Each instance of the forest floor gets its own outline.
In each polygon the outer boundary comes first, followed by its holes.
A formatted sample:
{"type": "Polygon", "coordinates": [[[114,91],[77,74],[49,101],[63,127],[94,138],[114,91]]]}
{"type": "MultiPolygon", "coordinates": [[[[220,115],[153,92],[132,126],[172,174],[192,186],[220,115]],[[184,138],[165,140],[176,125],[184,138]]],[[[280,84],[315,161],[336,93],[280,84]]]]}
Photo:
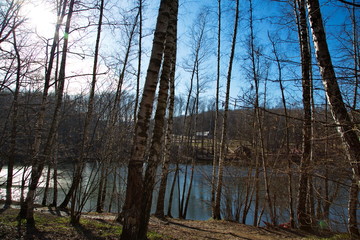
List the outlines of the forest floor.
{"type": "MultiPolygon", "coordinates": [[[[80,221],[80,225],[74,226],[69,223],[69,218],[66,213],[57,211],[49,208],[38,208],[35,214],[36,228],[27,228],[24,220],[20,221],[16,218],[19,210],[10,208],[11,209],[0,209],[0,239],[4,240],[21,239],[32,239],[37,240],[54,239],[58,240],[92,239],[101,240],[118,239],[121,233],[121,225],[115,221],[115,214],[102,214],[94,213],[84,214],[80,221]]],[[[346,234],[324,233],[311,234],[297,230],[284,229],[278,227],[270,228],[255,227],[227,221],[215,221],[211,220],[205,221],[198,221],[174,219],[169,219],[161,220],[151,216],[149,227],[148,239],[153,240],[168,240],[172,239],[185,240],[205,239],[216,240],[229,240],[234,239],[251,240],[294,239],[292,240],[309,239],[349,239],[346,234]]]]}

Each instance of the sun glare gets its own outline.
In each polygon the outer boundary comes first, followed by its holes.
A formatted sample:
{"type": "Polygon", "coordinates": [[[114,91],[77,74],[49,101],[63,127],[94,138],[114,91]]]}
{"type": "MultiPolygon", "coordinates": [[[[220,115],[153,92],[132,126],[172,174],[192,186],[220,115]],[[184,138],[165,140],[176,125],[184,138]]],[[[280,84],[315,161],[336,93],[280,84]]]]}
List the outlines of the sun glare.
{"type": "Polygon", "coordinates": [[[36,32],[39,36],[47,38],[51,38],[52,37],[54,33],[54,29],[56,20],[56,16],[51,7],[43,1],[33,1],[36,3],[32,4],[28,4],[24,7],[23,12],[24,16],[26,16],[29,27],[36,32]]]}

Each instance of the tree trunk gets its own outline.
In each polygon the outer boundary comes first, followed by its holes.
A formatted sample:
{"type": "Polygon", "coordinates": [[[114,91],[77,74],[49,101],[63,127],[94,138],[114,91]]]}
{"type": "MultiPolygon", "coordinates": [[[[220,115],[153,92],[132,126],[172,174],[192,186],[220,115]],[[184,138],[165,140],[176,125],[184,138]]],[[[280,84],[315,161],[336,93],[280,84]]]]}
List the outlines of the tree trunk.
{"type": "Polygon", "coordinates": [[[215,116],[214,124],[213,141],[213,166],[212,170],[211,189],[211,198],[212,214],[212,218],[215,219],[214,215],[215,211],[215,204],[216,182],[216,173],[218,162],[218,129],[217,124],[218,126],[219,112],[219,102],[220,80],[220,71],[221,37],[221,0],[218,0],[218,30],[217,41],[218,39],[217,46],[217,71],[216,90],[215,111],[216,111],[215,116]]]}
{"type": "Polygon", "coordinates": [[[172,67],[176,64],[174,51],[175,50],[176,29],[177,21],[177,12],[172,12],[176,10],[172,8],[167,32],[166,40],[160,83],[157,106],[155,116],[155,120],[151,145],[150,148],[147,167],[145,173],[142,206],[142,211],[145,216],[141,220],[139,238],[141,239],[146,238],[147,228],[150,214],[152,199],[152,195],[155,183],[156,171],[160,161],[161,151],[165,125],[165,118],[167,106],[167,102],[169,91],[169,86],[171,71],[175,69],[172,67]]]}
{"type": "MultiPolygon", "coordinates": [[[[56,207],[57,205],[58,196],[57,179],[58,175],[57,168],[57,162],[58,146],[58,142],[55,148],[55,151],[53,159],[53,200],[51,206],[56,207]]],[[[57,135],[56,138],[58,137],[57,135]]]]}
{"type": "Polygon", "coordinates": [[[12,191],[13,175],[13,171],[15,159],[16,147],[16,141],[18,122],[17,123],[18,111],[18,105],[19,107],[18,99],[20,90],[21,64],[21,60],[17,42],[16,39],[16,32],[14,29],[13,34],[13,46],[15,51],[17,64],[15,89],[14,94],[12,106],[12,114],[11,121],[12,123],[10,139],[10,149],[8,166],[6,186],[6,193],[5,208],[10,206],[12,202],[12,191]]]}
{"type": "Polygon", "coordinates": [[[226,92],[225,105],[224,110],[223,125],[222,129],[220,149],[219,158],[219,166],[217,178],[216,194],[215,201],[215,205],[213,211],[213,215],[214,219],[221,220],[221,196],[223,181],[223,172],[225,157],[225,152],[227,129],[227,118],[229,107],[230,86],[232,73],[232,67],[235,54],[235,49],[236,43],[239,14],[239,0],[237,0],[236,5],[233,35],[229,64],[227,79],[226,92]]]}
{"type": "Polygon", "coordinates": [[[134,123],[136,122],[138,107],[139,98],[140,86],[141,72],[142,52],[142,29],[143,19],[142,15],[143,5],[143,0],[139,0],[139,31],[138,56],[138,70],[137,75],[136,90],[134,108],[134,123]]]}
{"type": "Polygon", "coordinates": [[[303,98],[304,115],[303,130],[303,150],[300,167],[300,174],[298,198],[297,215],[300,228],[305,230],[311,228],[311,219],[308,213],[307,207],[309,186],[309,170],[311,158],[311,128],[312,124],[311,120],[311,89],[310,70],[311,58],[309,49],[308,34],[308,29],[306,19],[305,0],[297,0],[297,6],[295,11],[299,13],[298,20],[298,32],[300,45],[301,57],[302,78],[303,98]]]}
{"type": "Polygon", "coordinates": [[[288,197],[289,221],[292,229],[293,228],[295,227],[295,217],[293,205],[294,199],[293,201],[292,174],[292,164],[290,156],[290,133],[289,129],[290,129],[289,119],[286,100],[285,93],[285,89],[283,85],[282,72],[282,68],[280,59],[277,51],[275,42],[269,37],[269,41],[270,39],[273,49],[273,51],[277,65],[280,90],[281,90],[282,104],[284,109],[285,123],[285,133],[286,155],[287,160],[288,190],[288,197]]]}
{"type": "Polygon", "coordinates": [[[51,173],[51,169],[50,164],[48,164],[47,171],[45,186],[43,200],[42,198],[42,203],[40,203],[44,206],[46,206],[47,202],[48,192],[49,192],[49,188],[51,173]]]}
{"type": "Polygon", "coordinates": [[[348,209],[349,213],[348,226],[349,231],[352,237],[353,236],[358,236],[360,235],[359,232],[357,220],[358,203],[359,203],[358,199],[359,193],[359,188],[356,182],[355,178],[353,178],[351,184],[349,198],[348,209]]]}
{"type": "MultiPolygon", "coordinates": [[[[342,139],[350,165],[353,171],[355,184],[360,185],[360,142],[354,127],[354,125],[348,113],[344,103],[333,66],[328,47],[319,4],[318,0],[308,0],[309,21],[311,26],[313,37],[314,46],[316,51],[316,55],[326,94],[331,110],[332,115],[337,126],[337,129],[342,139]]],[[[350,234],[356,234],[355,231],[350,234]]]]}
{"type": "Polygon", "coordinates": [[[311,26],[313,37],[314,46],[316,51],[316,55],[327,97],[334,120],[337,125],[337,129],[341,136],[350,165],[354,173],[354,177],[358,185],[360,185],[360,142],[354,127],[354,123],[352,122],[345,106],[337,80],[327,44],[320,8],[318,0],[308,0],[309,21],[311,26]]]}
{"type": "MultiPolygon", "coordinates": [[[[67,55],[68,43],[68,37],[64,37],[63,52],[58,80],[59,84],[56,94],[56,101],[52,119],[46,143],[45,144],[43,154],[40,156],[36,156],[35,159],[32,170],[28,193],[25,201],[21,208],[19,215],[22,217],[26,214],[27,223],[31,226],[35,226],[33,210],[34,211],[33,205],[35,198],[35,194],[38,182],[41,176],[46,160],[50,158],[53,147],[55,137],[59,122],[60,111],[62,104],[63,95],[65,84],[65,71],[67,55]]],[[[73,11],[75,0],[70,0],[68,14],[65,29],[65,36],[68,36],[70,28],[71,19],[73,11]]]]}
{"type": "MultiPolygon", "coordinates": [[[[174,112],[175,94],[175,68],[176,66],[173,62],[172,69],[170,75],[170,92],[168,112],[167,129],[165,139],[165,152],[163,158],[162,174],[161,179],[155,215],[160,218],[165,218],[164,207],[164,203],[167,183],[168,177],[168,171],[170,160],[170,155],[172,139],[173,119],[174,112]]],[[[174,58],[176,61],[176,51],[174,51],[174,58]]],[[[176,38],[175,41],[175,46],[174,50],[176,50],[176,38]]]]}
{"type": "Polygon", "coordinates": [[[54,37],[50,52],[49,59],[45,73],[45,79],[43,92],[42,96],[42,100],[35,125],[34,134],[34,142],[32,148],[32,155],[34,156],[32,172],[32,178],[33,176],[32,182],[29,187],[28,195],[27,200],[22,202],[21,207],[19,214],[19,218],[27,218],[28,214],[30,220],[33,214],[31,210],[32,206],[33,199],[37,185],[38,180],[40,177],[39,172],[35,172],[40,170],[40,175],[43,168],[39,164],[40,160],[38,155],[40,154],[40,147],[42,140],[42,131],[44,124],[45,114],[47,106],[48,91],[50,87],[51,73],[53,68],[53,64],[55,59],[55,52],[58,46],[59,42],[59,31],[66,13],[67,0],[63,0],[65,1],[59,3],[59,12],[55,29],[54,37]],[[40,168],[37,170],[36,169],[38,165],[40,168]]]}
{"type": "Polygon", "coordinates": [[[359,84],[359,67],[360,61],[359,54],[358,30],[358,26],[357,17],[356,13],[355,6],[351,6],[351,17],[353,32],[353,40],[352,38],[353,44],[353,48],[354,56],[353,54],[354,64],[354,79],[355,83],[354,90],[354,95],[352,108],[355,110],[357,106],[357,99],[359,84]]]}
{"type": "Polygon", "coordinates": [[[147,236],[139,235],[143,229],[140,229],[142,221],[144,217],[142,210],[142,199],[144,188],[142,176],[142,172],[148,136],[149,125],[152,112],[156,88],[158,83],[158,77],[164,50],[166,35],[168,28],[171,9],[177,9],[177,1],[163,0],[160,3],[159,13],[155,31],[151,55],[142,98],[140,104],[136,125],[132,151],[128,167],[128,171],[126,195],[125,203],[123,207],[124,220],[123,229],[121,237],[122,240],[140,239],[145,239],[147,236]]]}
{"type": "Polygon", "coordinates": [[[100,165],[99,167],[101,168],[100,172],[100,176],[98,190],[97,203],[96,208],[96,212],[101,213],[103,212],[102,196],[104,184],[105,177],[107,177],[107,175],[105,175],[105,168],[107,167],[100,163],[100,165]]]}

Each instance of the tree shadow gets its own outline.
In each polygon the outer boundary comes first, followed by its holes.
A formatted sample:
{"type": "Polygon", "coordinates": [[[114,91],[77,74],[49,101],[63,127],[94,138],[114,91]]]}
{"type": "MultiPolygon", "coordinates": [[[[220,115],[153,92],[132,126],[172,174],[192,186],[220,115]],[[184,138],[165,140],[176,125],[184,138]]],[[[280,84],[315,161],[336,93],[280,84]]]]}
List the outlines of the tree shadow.
{"type": "Polygon", "coordinates": [[[45,237],[44,233],[40,231],[36,228],[34,224],[26,224],[26,230],[25,239],[29,239],[27,240],[33,239],[50,240],[50,238],[45,237]]]}
{"type": "Polygon", "coordinates": [[[267,227],[261,228],[264,230],[268,232],[280,235],[283,232],[289,233],[295,236],[305,238],[311,235],[318,237],[324,238],[325,237],[331,237],[335,234],[329,231],[319,231],[315,229],[307,230],[303,230],[288,228],[284,228],[276,226],[272,226],[274,227],[267,227]]]}
{"type": "Polygon", "coordinates": [[[99,236],[94,234],[92,231],[92,230],[86,228],[82,225],[80,224],[72,224],[72,225],[77,232],[78,233],[85,238],[91,240],[105,240],[105,238],[99,236]]]}
{"type": "Polygon", "coordinates": [[[17,235],[16,239],[20,239],[33,240],[33,239],[40,240],[51,240],[51,238],[46,237],[44,232],[38,230],[35,225],[34,223],[28,223],[24,221],[26,220],[19,218],[17,218],[17,225],[16,227],[17,235]]]}
{"type": "Polygon", "coordinates": [[[1,214],[7,210],[8,208],[7,209],[4,205],[4,207],[0,209],[0,214],[1,214]]]}
{"type": "Polygon", "coordinates": [[[64,216],[60,213],[63,212],[67,214],[65,215],[69,215],[69,213],[68,209],[61,209],[56,207],[48,206],[48,209],[49,213],[53,214],[51,215],[61,216],[59,217],[64,216]]]}
{"type": "MultiPolygon", "coordinates": [[[[169,224],[171,224],[176,225],[181,227],[190,229],[204,232],[208,233],[221,234],[229,234],[240,239],[248,240],[252,240],[252,239],[237,235],[237,234],[230,232],[224,232],[212,231],[207,229],[203,229],[196,227],[194,227],[179,223],[168,220],[169,224]]],[[[210,239],[218,239],[216,238],[207,238],[210,239]]]]}

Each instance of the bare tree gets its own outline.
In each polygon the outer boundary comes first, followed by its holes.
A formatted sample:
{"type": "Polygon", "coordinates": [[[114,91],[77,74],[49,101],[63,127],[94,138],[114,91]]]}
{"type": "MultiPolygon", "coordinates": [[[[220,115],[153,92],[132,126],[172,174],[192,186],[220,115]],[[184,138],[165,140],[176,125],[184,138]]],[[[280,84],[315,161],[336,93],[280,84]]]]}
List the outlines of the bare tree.
{"type": "Polygon", "coordinates": [[[10,138],[10,154],[8,163],[8,167],[6,187],[6,196],[5,207],[9,207],[12,202],[12,194],[13,172],[15,159],[16,147],[16,141],[18,129],[18,119],[19,98],[21,79],[21,70],[22,72],[21,58],[18,43],[16,37],[16,30],[12,30],[13,43],[13,47],[15,52],[17,65],[16,71],[16,75],[15,88],[12,106],[12,115],[11,120],[12,124],[10,138]]]}
{"type": "Polygon", "coordinates": [[[223,180],[223,172],[225,157],[226,146],[227,122],[227,117],[229,109],[230,86],[232,74],[232,70],[233,62],[235,54],[235,50],[237,35],[238,26],[239,18],[239,0],[237,0],[236,3],[235,13],[234,26],[230,56],[229,60],[229,64],[227,78],[226,93],[224,111],[222,131],[221,137],[219,157],[219,166],[218,170],[217,179],[216,193],[215,202],[213,210],[213,214],[214,219],[221,220],[221,210],[220,212],[223,180]]]}
{"type": "MultiPolygon", "coordinates": [[[[340,135],[345,148],[348,159],[354,175],[354,181],[360,187],[360,141],[356,132],[354,124],[349,115],[344,103],[332,62],[329,51],[324,28],[320,5],[318,0],[307,0],[307,6],[309,14],[309,20],[312,31],[314,47],[315,47],[316,56],[326,94],[334,120],[337,125],[337,129],[340,135]]],[[[349,230],[352,235],[358,236],[359,232],[356,224],[356,215],[355,217],[352,211],[349,215],[349,230]]]]}
{"type": "MultiPolygon", "coordinates": [[[[173,116],[174,114],[175,92],[175,68],[176,66],[175,61],[176,59],[177,39],[175,39],[173,50],[174,51],[173,55],[173,59],[172,68],[170,75],[170,95],[168,101],[169,101],[167,125],[166,133],[165,138],[165,147],[163,157],[161,179],[160,183],[156,209],[155,215],[160,218],[164,218],[164,204],[167,182],[168,178],[170,158],[170,154],[172,143],[173,116]]],[[[177,26],[175,26],[175,32],[177,32],[177,26]]],[[[177,33],[174,35],[177,36],[177,33]]]]}
{"type": "Polygon", "coordinates": [[[170,16],[176,12],[178,5],[177,1],[162,0],[160,3],[159,12],[154,37],[151,56],[142,97],[135,128],[135,132],[132,151],[128,167],[128,172],[126,196],[125,203],[123,208],[124,218],[123,233],[122,231],[121,239],[145,239],[146,235],[140,235],[142,230],[140,228],[144,217],[141,206],[143,205],[142,200],[144,183],[142,175],[144,160],[148,137],[149,124],[152,112],[156,88],[158,83],[158,78],[164,51],[165,42],[170,22],[170,16]]]}
{"type": "Polygon", "coordinates": [[[307,199],[309,195],[309,170],[311,159],[311,151],[312,121],[311,98],[311,80],[310,73],[311,59],[308,38],[308,30],[306,18],[305,0],[300,0],[296,2],[297,9],[294,10],[299,12],[298,21],[298,32],[300,45],[302,74],[303,98],[304,115],[303,130],[303,150],[300,169],[300,174],[298,198],[297,214],[300,228],[307,229],[311,226],[311,220],[307,210],[307,199]]]}
{"type": "MultiPolygon", "coordinates": [[[[221,7],[221,0],[218,0],[218,24],[217,45],[217,69],[216,86],[215,113],[214,127],[213,140],[213,167],[212,172],[211,189],[212,187],[211,196],[211,204],[213,209],[215,207],[215,203],[216,181],[216,171],[218,163],[218,130],[219,108],[219,102],[220,80],[220,65],[221,55],[220,57],[221,51],[221,12],[222,14],[221,7]]],[[[213,215],[214,211],[212,211],[213,215]]]]}
{"type": "MultiPolygon", "coordinates": [[[[101,0],[99,8],[99,16],[97,30],[97,34],[95,44],[95,49],[93,67],[92,74],[92,78],[88,103],[82,135],[82,139],[80,147],[80,153],[76,170],[76,174],[82,175],[82,169],[83,163],[88,151],[90,140],[89,136],[90,128],[90,124],[92,120],[94,108],[94,100],[97,78],[98,60],[99,54],[101,33],[103,17],[104,7],[104,0],[101,0]]],[[[75,210],[75,201],[72,201],[71,206],[71,222],[74,224],[78,224],[81,216],[81,212],[75,210]]],[[[72,198],[76,200],[76,190],[81,181],[76,182],[75,180],[76,178],[81,179],[81,177],[75,176],[74,182],[75,182],[74,192],[75,196],[72,198]]]]}
{"type": "MultiPolygon", "coordinates": [[[[22,218],[26,218],[27,222],[30,226],[34,226],[34,208],[33,206],[35,198],[35,192],[37,188],[37,185],[43,170],[46,160],[50,158],[52,149],[53,149],[54,141],[59,122],[59,115],[62,104],[64,88],[65,86],[65,71],[67,55],[68,45],[68,35],[70,31],[70,27],[71,19],[74,7],[74,0],[70,0],[67,18],[65,28],[65,36],[63,46],[63,52],[61,60],[58,83],[58,88],[56,92],[56,102],[53,114],[52,119],[47,138],[45,143],[43,152],[41,156],[35,155],[32,169],[31,173],[31,177],[29,186],[29,190],[24,203],[21,207],[19,215],[22,218]]],[[[45,92],[46,87],[44,87],[45,92]]]]}
{"type": "Polygon", "coordinates": [[[294,191],[292,185],[293,180],[292,169],[292,162],[290,156],[290,126],[288,112],[287,103],[285,95],[285,89],[283,81],[282,72],[283,67],[282,64],[276,45],[275,41],[271,38],[270,34],[268,34],[273,49],[272,50],[273,54],[274,54],[278,72],[278,76],[279,86],[281,91],[281,95],[282,105],[284,110],[285,124],[285,143],[288,168],[287,170],[288,180],[288,189],[289,207],[288,205],[289,211],[289,218],[291,227],[294,228],[295,226],[295,217],[293,205],[294,201],[293,197],[293,193],[294,191]]]}
{"type": "Polygon", "coordinates": [[[15,0],[5,0],[4,5],[4,7],[0,8],[0,23],[1,21],[0,30],[0,44],[4,42],[7,39],[12,36],[13,31],[14,31],[27,19],[19,17],[19,12],[21,8],[23,3],[15,0]]]}
{"type": "Polygon", "coordinates": [[[167,102],[169,91],[170,77],[175,69],[176,61],[175,56],[175,49],[177,17],[177,7],[170,10],[170,21],[168,27],[163,60],[157,105],[155,116],[155,120],[151,145],[149,151],[148,164],[145,172],[144,181],[144,191],[142,203],[143,203],[142,210],[144,216],[140,228],[141,229],[140,236],[146,238],[147,228],[150,214],[152,199],[152,194],[154,187],[157,168],[160,162],[161,153],[163,138],[165,127],[165,117],[167,106],[167,102]]]}
{"type": "Polygon", "coordinates": [[[134,109],[134,122],[136,122],[136,118],[138,107],[139,98],[140,86],[141,70],[142,54],[142,50],[143,26],[143,6],[144,0],[139,0],[139,7],[138,5],[139,11],[139,31],[138,56],[138,70],[137,74],[136,91],[134,109]]]}

